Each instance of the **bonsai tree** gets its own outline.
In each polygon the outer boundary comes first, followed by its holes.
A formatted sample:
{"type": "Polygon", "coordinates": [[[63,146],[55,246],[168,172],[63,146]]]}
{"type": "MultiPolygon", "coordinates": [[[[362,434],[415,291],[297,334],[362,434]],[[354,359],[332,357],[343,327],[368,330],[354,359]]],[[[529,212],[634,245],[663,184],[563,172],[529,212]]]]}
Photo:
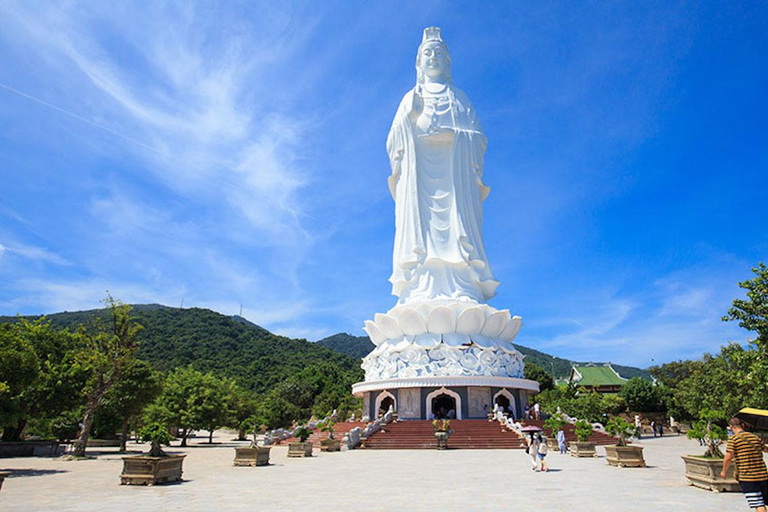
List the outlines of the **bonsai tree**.
{"type": "Polygon", "coordinates": [[[311,434],[311,431],[305,426],[301,426],[295,430],[294,435],[294,436],[298,438],[300,443],[305,443],[311,434]]]}
{"type": "Polygon", "coordinates": [[[334,439],[334,427],[335,423],[333,420],[329,419],[327,421],[321,424],[320,430],[328,433],[328,439],[334,439]]]}
{"type": "Polygon", "coordinates": [[[575,432],[577,439],[581,442],[586,442],[591,435],[593,431],[592,426],[588,421],[584,420],[579,420],[574,423],[575,428],[575,432]]]}
{"type": "MultiPolygon", "coordinates": [[[[567,422],[561,418],[557,416],[552,416],[546,420],[543,424],[545,428],[550,430],[553,437],[557,432],[557,431],[565,426],[567,422]]],[[[591,432],[591,426],[590,428],[590,434],[591,432]]]]}
{"type": "Polygon", "coordinates": [[[717,423],[725,423],[725,416],[721,411],[704,409],[700,413],[700,419],[692,425],[691,429],[687,433],[688,439],[697,439],[701,443],[707,447],[704,457],[715,458],[724,458],[720,446],[727,438],[727,431],[717,423]]]}
{"type": "Polygon", "coordinates": [[[146,424],[139,432],[139,437],[142,442],[151,442],[151,448],[148,456],[157,457],[163,457],[167,456],[161,447],[162,444],[166,445],[170,445],[170,442],[173,438],[165,426],[156,422],[146,424]]]}
{"type": "Polygon", "coordinates": [[[608,421],[605,428],[608,433],[619,438],[618,446],[626,446],[629,438],[634,437],[639,437],[639,429],[622,418],[618,417],[615,417],[608,421]]]}

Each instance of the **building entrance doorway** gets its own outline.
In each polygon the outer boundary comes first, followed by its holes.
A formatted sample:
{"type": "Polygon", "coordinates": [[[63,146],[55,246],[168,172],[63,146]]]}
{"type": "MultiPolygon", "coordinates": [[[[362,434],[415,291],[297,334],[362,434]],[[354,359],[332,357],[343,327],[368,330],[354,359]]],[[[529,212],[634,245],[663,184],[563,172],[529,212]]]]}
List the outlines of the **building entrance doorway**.
{"type": "Polygon", "coordinates": [[[504,395],[498,395],[495,399],[495,404],[499,406],[499,407],[502,411],[507,412],[510,410],[509,405],[510,407],[510,402],[509,398],[504,395]]]}
{"type": "Polygon", "coordinates": [[[383,398],[380,404],[378,412],[379,417],[385,415],[389,411],[390,407],[394,408],[395,403],[393,398],[390,396],[386,396],[388,397],[383,398]]]}
{"type": "Polygon", "coordinates": [[[456,399],[448,394],[440,394],[432,399],[431,408],[435,419],[454,419],[457,417],[456,408],[456,399]]]}

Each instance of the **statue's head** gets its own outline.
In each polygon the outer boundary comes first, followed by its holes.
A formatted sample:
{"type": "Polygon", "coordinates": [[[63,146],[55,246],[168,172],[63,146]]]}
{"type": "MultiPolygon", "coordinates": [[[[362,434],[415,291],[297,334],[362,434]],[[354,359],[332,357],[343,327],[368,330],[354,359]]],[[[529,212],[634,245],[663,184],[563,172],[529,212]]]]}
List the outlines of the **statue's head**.
{"type": "Polygon", "coordinates": [[[441,77],[446,82],[451,83],[451,61],[447,44],[442,40],[440,27],[429,27],[424,30],[422,42],[419,47],[416,59],[417,83],[424,83],[426,77],[436,78],[441,77]]]}

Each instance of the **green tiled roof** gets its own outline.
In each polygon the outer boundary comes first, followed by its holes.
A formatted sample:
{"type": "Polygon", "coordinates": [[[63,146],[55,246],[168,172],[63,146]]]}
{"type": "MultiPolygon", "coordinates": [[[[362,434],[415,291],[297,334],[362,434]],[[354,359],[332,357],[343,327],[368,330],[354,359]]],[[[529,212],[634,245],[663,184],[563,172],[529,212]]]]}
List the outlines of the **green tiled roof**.
{"type": "Polygon", "coordinates": [[[626,384],[627,380],[622,378],[608,365],[595,366],[591,365],[585,365],[583,366],[574,366],[574,369],[583,377],[576,382],[581,386],[613,386],[626,384]]]}

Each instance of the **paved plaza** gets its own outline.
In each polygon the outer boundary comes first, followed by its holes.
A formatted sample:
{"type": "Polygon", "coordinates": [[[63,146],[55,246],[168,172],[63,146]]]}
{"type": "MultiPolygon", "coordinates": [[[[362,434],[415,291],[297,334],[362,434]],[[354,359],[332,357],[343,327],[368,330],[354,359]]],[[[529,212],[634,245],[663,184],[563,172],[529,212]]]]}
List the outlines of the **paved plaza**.
{"type": "MultiPolygon", "coordinates": [[[[579,459],[552,453],[547,458],[552,469],[549,473],[534,473],[523,450],[359,450],[316,454],[312,459],[287,459],[285,446],[274,447],[271,467],[232,467],[233,447],[243,443],[231,442],[231,433],[219,432],[213,446],[204,445],[203,438],[194,440],[188,449],[170,448],[171,453],[186,453],[183,483],[152,487],[119,486],[122,463],[119,455],[109,449],[96,452],[96,459],[79,461],[45,458],[0,459],[0,470],[10,470],[14,475],[6,480],[0,495],[0,510],[6,512],[65,511],[310,511],[314,512],[379,511],[588,511],[731,511],[748,510],[741,493],[714,493],[687,486],[680,454],[701,453],[698,443],[679,436],[642,439],[648,468],[609,468],[598,446],[599,459],[579,459]]],[[[146,449],[146,445],[131,445],[130,449],[146,449]]]]}

